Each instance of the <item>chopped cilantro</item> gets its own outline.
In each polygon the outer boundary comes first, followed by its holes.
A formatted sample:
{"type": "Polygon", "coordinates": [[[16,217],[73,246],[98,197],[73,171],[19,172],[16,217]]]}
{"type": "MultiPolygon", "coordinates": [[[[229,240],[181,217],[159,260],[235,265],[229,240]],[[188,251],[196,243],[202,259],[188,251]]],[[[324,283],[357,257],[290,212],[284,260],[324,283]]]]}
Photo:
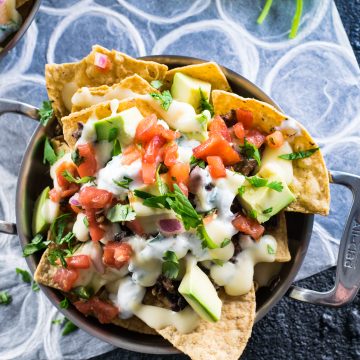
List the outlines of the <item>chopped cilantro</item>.
{"type": "Polygon", "coordinates": [[[0,304],[3,305],[9,305],[12,301],[12,297],[7,291],[4,291],[0,292],[0,304]]]}
{"type": "Polygon", "coordinates": [[[179,270],[179,262],[176,253],[172,251],[166,251],[164,254],[163,259],[164,261],[162,265],[162,272],[167,278],[174,279],[178,276],[179,270]]]}
{"type": "Polygon", "coordinates": [[[84,157],[80,156],[79,151],[78,149],[74,149],[76,150],[71,153],[71,158],[75,165],[78,166],[82,163],[84,162],[84,157]]]}
{"type": "Polygon", "coordinates": [[[60,249],[50,249],[47,256],[50,263],[51,264],[53,265],[57,265],[56,262],[57,259],[59,259],[61,263],[61,264],[65,269],[67,266],[67,264],[65,258],[66,255],[65,252],[60,249]]]}
{"type": "Polygon", "coordinates": [[[271,189],[276,190],[274,191],[281,192],[283,190],[283,186],[281,182],[279,181],[275,181],[268,183],[266,186],[271,189]]]}
{"type": "Polygon", "coordinates": [[[89,227],[89,222],[87,217],[85,216],[84,215],[83,222],[86,227],[89,227]]]}
{"type": "Polygon", "coordinates": [[[257,163],[259,167],[261,164],[260,154],[258,149],[255,145],[250,142],[249,143],[245,137],[244,139],[244,144],[241,148],[242,151],[248,159],[254,159],[258,162],[257,163]]]}
{"type": "Polygon", "coordinates": [[[60,308],[65,309],[67,309],[69,306],[69,300],[65,297],[59,304],[60,308]]]}
{"type": "Polygon", "coordinates": [[[135,219],[136,215],[136,214],[132,208],[128,205],[117,204],[109,210],[106,215],[106,218],[112,222],[130,221],[135,219]]]}
{"type": "Polygon", "coordinates": [[[247,181],[253,186],[257,188],[262,187],[267,187],[278,192],[280,192],[283,190],[283,186],[281,182],[280,181],[276,181],[268,182],[268,180],[257,176],[253,176],[251,177],[246,177],[247,181]]]}
{"type": "Polygon", "coordinates": [[[173,99],[169,90],[166,90],[161,93],[162,94],[156,93],[150,93],[150,96],[154,98],[155,100],[159,101],[162,108],[166,111],[168,110],[171,104],[173,99]]]}
{"type": "Polygon", "coordinates": [[[225,238],[220,245],[220,248],[223,248],[230,244],[231,240],[232,239],[226,238],[225,238]]]}
{"type": "Polygon", "coordinates": [[[264,212],[261,213],[265,214],[268,214],[272,212],[273,210],[273,208],[271,207],[269,208],[268,208],[262,211],[264,212]]]}
{"type": "Polygon", "coordinates": [[[238,188],[238,193],[241,197],[245,192],[245,188],[246,190],[245,186],[242,186],[238,188]]]}
{"type": "Polygon", "coordinates": [[[315,148],[302,151],[285,154],[278,156],[279,158],[287,160],[294,160],[301,159],[309,157],[317,151],[319,150],[319,146],[318,148],[315,148]]]}
{"type": "Polygon", "coordinates": [[[22,281],[27,283],[31,283],[32,279],[32,278],[28,271],[18,268],[16,268],[16,274],[17,274],[21,275],[22,279],[22,281]]]}
{"type": "Polygon", "coordinates": [[[205,169],[206,165],[205,161],[201,159],[197,159],[193,154],[190,159],[190,166],[198,166],[203,169],[205,169]]]}
{"type": "Polygon", "coordinates": [[[133,179],[132,179],[128,177],[124,176],[123,180],[119,181],[117,181],[113,179],[113,181],[117,186],[127,189],[129,189],[129,185],[132,181],[133,183],[133,179]]]}
{"type": "Polygon", "coordinates": [[[52,319],[52,324],[61,325],[63,321],[63,319],[54,319],[53,321],[52,319]]]}
{"type": "Polygon", "coordinates": [[[79,298],[87,300],[93,295],[92,291],[83,286],[81,286],[76,288],[75,288],[72,292],[78,296],[79,298]]]}
{"type": "Polygon", "coordinates": [[[40,290],[40,288],[37,282],[33,281],[32,285],[32,289],[35,293],[36,292],[40,290]]]}
{"type": "Polygon", "coordinates": [[[157,187],[159,191],[160,194],[162,195],[166,194],[169,190],[167,185],[166,184],[162,179],[160,175],[161,164],[160,164],[157,169],[156,174],[156,181],[157,187]]]}
{"type": "Polygon", "coordinates": [[[249,217],[255,219],[257,218],[257,211],[253,209],[251,209],[248,213],[249,217]]]}
{"type": "Polygon", "coordinates": [[[69,334],[78,329],[78,327],[70,321],[71,320],[66,319],[64,325],[62,333],[63,336],[65,336],[69,334]]]}
{"type": "Polygon", "coordinates": [[[201,88],[199,88],[200,98],[200,103],[199,108],[200,112],[205,111],[203,110],[208,110],[212,117],[214,114],[214,109],[213,107],[208,100],[208,99],[204,93],[201,88]]]}
{"type": "Polygon", "coordinates": [[[67,170],[65,170],[62,174],[63,177],[68,181],[72,183],[81,184],[82,184],[96,180],[95,179],[95,177],[90,176],[86,176],[81,178],[77,178],[73,177],[73,175],[67,170]]]}
{"type": "Polygon", "coordinates": [[[275,254],[275,251],[272,246],[268,244],[267,246],[267,250],[268,254],[273,255],[275,254]]]}
{"type": "Polygon", "coordinates": [[[38,234],[32,239],[31,243],[27,244],[24,249],[23,252],[23,256],[25,257],[33,254],[38,251],[39,251],[45,248],[49,245],[50,241],[43,241],[43,235],[39,234],[38,234]]]}
{"type": "Polygon", "coordinates": [[[159,80],[153,80],[155,81],[151,81],[150,84],[153,88],[158,89],[159,89],[163,86],[163,82],[159,80]]]}
{"type": "Polygon", "coordinates": [[[52,118],[54,113],[53,110],[51,103],[51,101],[43,101],[42,106],[39,110],[38,113],[40,117],[40,123],[44,126],[46,126],[50,119],[51,120],[52,118]]]}
{"type": "Polygon", "coordinates": [[[58,159],[58,157],[55,152],[48,138],[45,139],[44,148],[43,162],[44,164],[47,162],[51,165],[53,165],[58,159]]]}

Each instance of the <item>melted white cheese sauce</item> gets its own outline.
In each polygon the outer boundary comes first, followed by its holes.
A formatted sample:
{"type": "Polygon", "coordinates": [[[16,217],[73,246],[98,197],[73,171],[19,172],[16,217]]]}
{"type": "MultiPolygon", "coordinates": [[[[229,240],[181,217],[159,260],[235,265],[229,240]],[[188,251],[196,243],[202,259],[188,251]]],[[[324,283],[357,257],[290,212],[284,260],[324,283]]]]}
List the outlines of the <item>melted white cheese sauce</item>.
{"type": "Polygon", "coordinates": [[[79,241],[84,242],[88,241],[90,237],[89,234],[89,230],[87,226],[85,225],[84,220],[86,217],[86,215],[82,213],[80,213],[78,214],[72,230],[75,235],[75,236],[79,241]]]}
{"type": "Polygon", "coordinates": [[[46,199],[41,209],[41,214],[44,220],[49,224],[53,223],[59,213],[60,207],[59,203],[55,202],[54,202],[50,199],[46,199]]]}

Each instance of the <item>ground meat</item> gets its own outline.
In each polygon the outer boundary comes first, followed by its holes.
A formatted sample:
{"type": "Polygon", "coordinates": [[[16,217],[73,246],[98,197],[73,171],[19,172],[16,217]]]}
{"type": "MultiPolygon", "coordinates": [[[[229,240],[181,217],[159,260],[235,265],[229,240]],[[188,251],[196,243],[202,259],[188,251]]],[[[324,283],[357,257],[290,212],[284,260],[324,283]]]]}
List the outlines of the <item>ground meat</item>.
{"type": "Polygon", "coordinates": [[[238,199],[237,198],[236,196],[232,204],[230,209],[233,214],[240,213],[238,212],[242,211],[242,207],[238,199]]]}
{"type": "Polygon", "coordinates": [[[238,233],[234,235],[231,240],[234,246],[234,253],[232,257],[229,261],[233,263],[235,263],[236,256],[242,251],[239,239],[240,237],[240,233],[238,233]]]}
{"type": "Polygon", "coordinates": [[[125,228],[126,229],[120,229],[120,231],[114,235],[114,241],[119,241],[119,242],[126,237],[131,236],[132,234],[132,233],[129,229],[125,228]]]}
{"type": "Polygon", "coordinates": [[[234,171],[238,172],[244,175],[245,176],[249,176],[254,170],[257,166],[257,161],[254,159],[250,159],[242,158],[242,160],[238,163],[234,165],[234,171]]]}
{"type": "Polygon", "coordinates": [[[77,123],[78,129],[72,133],[72,135],[77,141],[80,138],[83,130],[84,124],[80,122],[77,123]]]}
{"type": "Polygon", "coordinates": [[[227,127],[231,127],[237,123],[236,112],[235,110],[232,110],[226,114],[221,116],[227,126],[227,127]]]}
{"type": "Polygon", "coordinates": [[[189,180],[189,191],[194,194],[195,194],[198,192],[199,188],[203,186],[203,178],[201,174],[201,170],[200,167],[196,166],[191,170],[189,180]]]}
{"type": "Polygon", "coordinates": [[[187,306],[187,302],[183,297],[178,291],[178,288],[181,282],[164,277],[166,276],[161,275],[158,279],[156,283],[152,288],[152,294],[158,298],[166,307],[172,310],[177,312],[183,310],[187,306]]]}

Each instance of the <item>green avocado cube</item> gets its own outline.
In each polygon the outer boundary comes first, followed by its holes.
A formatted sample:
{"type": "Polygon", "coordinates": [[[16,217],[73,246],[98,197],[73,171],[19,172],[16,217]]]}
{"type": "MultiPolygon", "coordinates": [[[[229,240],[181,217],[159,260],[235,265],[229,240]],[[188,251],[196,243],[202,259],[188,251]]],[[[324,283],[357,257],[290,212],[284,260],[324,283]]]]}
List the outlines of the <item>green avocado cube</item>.
{"type": "Polygon", "coordinates": [[[205,320],[211,322],[215,322],[219,320],[221,316],[222,302],[218,295],[216,290],[209,278],[195,263],[188,263],[187,270],[181,282],[178,290],[196,313],[205,320]]]}
{"type": "Polygon", "coordinates": [[[118,138],[122,146],[126,146],[132,143],[134,139],[137,127],[140,122],[143,118],[142,114],[140,112],[136,107],[132,107],[117,114],[100,120],[94,123],[94,125],[98,141],[108,141],[110,142],[118,138]]]}
{"type": "Polygon", "coordinates": [[[39,233],[42,233],[46,231],[49,226],[49,225],[43,215],[42,210],[43,206],[45,202],[49,197],[49,195],[50,187],[46,187],[41,193],[38,197],[35,203],[32,221],[32,231],[34,236],[39,233]]]}
{"type": "Polygon", "coordinates": [[[179,72],[174,75],[173,82],[171,89],[171,94],[174,99],[179,101],[188,103],[193,106],[196,112],[200,112],[200,103],[201,97],[200,90],[205,98],[209,100],[211,88],[211,84],[207,82],[191,77],[179,72]]]}

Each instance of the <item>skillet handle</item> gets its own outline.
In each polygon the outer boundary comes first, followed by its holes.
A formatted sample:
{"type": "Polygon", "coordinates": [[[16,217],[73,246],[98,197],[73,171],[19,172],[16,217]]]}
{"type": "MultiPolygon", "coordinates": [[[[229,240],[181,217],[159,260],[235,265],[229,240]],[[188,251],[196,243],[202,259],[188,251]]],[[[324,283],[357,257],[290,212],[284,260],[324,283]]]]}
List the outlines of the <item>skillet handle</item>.
{"type": "Polygon", "coordinates": [[[332,182],[338,184],[348,187],[352,191],[353,197],[353,202],[344,230],[341,240],[338,256],[335,285],[332,290],[325,292],[319,292],[301,288],[297,286],[292,286],[288,292],[288,296],[297,300],[314,304],[336,307],[343,306],[353,301],[357,294],[360,286],[360,176],[337,171],[331,172],[332,182]]]}
{"type": "MultiPolygon", "coordinates": [[[[18,101],[5,99],[0,99],[0,116],[4,114],[9,112],[21,114],[31,118],[35,120],[39,121],[39,116],[38,109],[35,107],[18,101]]],[[[16,224],[0,220],[0,233],[13,234],[17,234],[16,224]]]]}

